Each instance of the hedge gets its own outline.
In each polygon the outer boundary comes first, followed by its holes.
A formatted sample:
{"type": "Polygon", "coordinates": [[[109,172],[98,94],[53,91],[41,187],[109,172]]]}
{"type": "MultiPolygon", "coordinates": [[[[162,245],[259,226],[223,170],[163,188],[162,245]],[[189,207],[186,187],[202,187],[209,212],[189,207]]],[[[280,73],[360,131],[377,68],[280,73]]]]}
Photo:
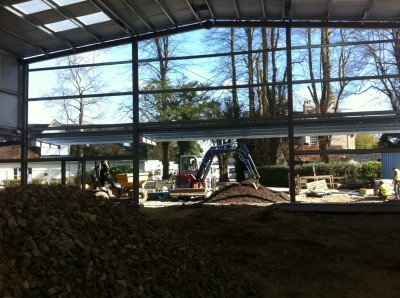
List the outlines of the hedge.
{"type": "MultiPolygon", "coordinates": [[[[367,162],[360,163],[338,162],[326,164],[327,163],[318,163],[299,165],[294,166],[296,175],[305,176],[313,176],[315,171],[315,175],[332,175],[336,177],[343,177],[342,182],[347,183],[360,183],[369,186],[374,185],[374,180],[381,177],[381,162],[377,161],[369,161],[367,162]]],[[[260,175],[260,183],[265,186],[284,187],[288,187],[289,183],[289,166],[263,166],[257,168],[260,175]]]]}

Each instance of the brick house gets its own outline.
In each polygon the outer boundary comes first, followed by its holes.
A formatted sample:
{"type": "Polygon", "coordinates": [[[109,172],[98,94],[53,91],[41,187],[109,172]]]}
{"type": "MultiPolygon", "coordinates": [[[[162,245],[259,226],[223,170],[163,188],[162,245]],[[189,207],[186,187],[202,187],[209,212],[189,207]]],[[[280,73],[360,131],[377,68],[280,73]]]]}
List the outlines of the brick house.
{"type": "MultiPolygon", "coordinates": [[[[356,136],[355,134],[352,134],[348,135],[332,135],[331,143],[331,147],[333,146],[337,148],[338,148],[339,145],[343,149],[355,149],[355,142],[356,136]]],[[[302,137],[297,139],[297,144],[303,146],[317,146],[319,145],[317,136],[304,136],[302,137]]],[[[303,105],[303,109],[302,113],[305,114],[314,114],[316,113],[315,109],[312,104],[311,100],[305,100],[303,105]]]]}
{"type": "MultiPolygon", "coordinates": [[[[330,149],[334,150],[351,149],[355,149],[355,144],[356,134],[351,134],[349,135],[332,135],[330,149]]],[[[296,138],[295,139],[296,144],[294,148],[295,152],[298,151],[310,151],[319,150],[318,136],[304,136],[296,138]]],[[[304,163],[315,162],[320,160],[320,156],[315,154],[310,155],[295,155],[295,163],[304,163]]],[[[315,114],[316,110],[312,104],[311,100],[305,100],[303,105],[303,109],[302,114],[315,114]]],[[[282,149],[283,158],[287,163],[289,160],[289,146],[284,146],[282,149]]],[[[341,155],[343,156],[335,156],[335,160],[347,161],[351,158],[341,155]]]]}

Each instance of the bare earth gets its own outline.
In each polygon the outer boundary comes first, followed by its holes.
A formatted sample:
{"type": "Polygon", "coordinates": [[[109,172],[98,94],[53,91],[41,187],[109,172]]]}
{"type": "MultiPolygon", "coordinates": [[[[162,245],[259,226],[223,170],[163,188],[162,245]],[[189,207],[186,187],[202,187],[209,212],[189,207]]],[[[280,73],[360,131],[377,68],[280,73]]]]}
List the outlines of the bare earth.
{"type": "MultiPolygon", "coordinates": [[[[400,297],[400,214],[328,214],[306,213],[285,213],[277,210],[277,204],[287,201],[284,194],[272,192],[268,189],[255,190],[247,185],[237,185],[224,190],[212,197],[209,203],[161,208],[144,208],[140,211],[153,221],[161,224],[177,234],[184,236],[193,244],[203,248],[210,254],[216,257],[233,270],[242,273],[258,297],[400,297]]],[[[345,194],[333,194],[319,198],[309,198],[304,195],[297,198],[299,202],[372,202],[383,204],[377,197],[354,196],[345,194]]]]}
{"type": "MultiPolygon", "coordinates": [[[[239,297],[400,297],[400,214],[388,214],[286,213],[278,210],[279,204],[287,204],[289,196],[264,187],[256,188],[250,183],[231,185],[217,192],[206,202],[183,202],[177,206],[150,208],[155,202],[145,202],[143,209],[111,200],[102,202],[92,194],[63,186],[44,187],[36,186],[10,188],[0,191],[0,297],[183,297],[239,297]]],[[[298,201],[311,202],[365,202],[384,204],[375,197],[365,197],[342,194],[333,194],[319,198],[298,196],[298,201]]]]}

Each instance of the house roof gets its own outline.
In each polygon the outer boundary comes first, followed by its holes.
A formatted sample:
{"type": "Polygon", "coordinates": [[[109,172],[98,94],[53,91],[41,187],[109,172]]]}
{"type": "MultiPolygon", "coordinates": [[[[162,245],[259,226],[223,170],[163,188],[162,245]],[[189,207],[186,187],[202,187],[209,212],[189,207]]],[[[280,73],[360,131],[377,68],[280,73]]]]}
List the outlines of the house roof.
{"type": "MultiPolygon", "coordinates": [[[[21,146],[15,145],[11,145],[13,146],[0,146],[0,159],[16,159],[20,160],[21,158],[21,146]]],[[[40,157],[40,154],[33,149],[32,148],[28,148],[28,157],[29,159],[36,158],[40,157]]]]}
{"type": "Polygon", "coordinates": [[[147,38],[190,30],[220,26],[228,27],[241,26],[317,26],[376,27],[398,27],[400,19],[400,2],[396,0],[375,1],[371,0],[351,0],[343,1],[321,0],[199,0],[150,0],[144,1],[112,0],[2,0],[0,6],[0,51],[16,58],[25,59],[76,52],[88,48],[110,46],[147,38]]]}

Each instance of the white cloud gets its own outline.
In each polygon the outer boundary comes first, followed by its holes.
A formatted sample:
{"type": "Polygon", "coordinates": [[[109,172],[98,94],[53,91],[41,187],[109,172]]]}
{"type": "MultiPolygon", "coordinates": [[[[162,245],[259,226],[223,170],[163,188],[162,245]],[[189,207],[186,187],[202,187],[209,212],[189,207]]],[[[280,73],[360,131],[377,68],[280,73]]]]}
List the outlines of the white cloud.
{"type": "Polygon", "coordinates": [[[378,93],[372,90],[361,94],[355,94],[348,97],[344,99],[341,108],[342,112],[373,111],[391,110],[391,108],[386,97],[382,93],[378,93]]]}

